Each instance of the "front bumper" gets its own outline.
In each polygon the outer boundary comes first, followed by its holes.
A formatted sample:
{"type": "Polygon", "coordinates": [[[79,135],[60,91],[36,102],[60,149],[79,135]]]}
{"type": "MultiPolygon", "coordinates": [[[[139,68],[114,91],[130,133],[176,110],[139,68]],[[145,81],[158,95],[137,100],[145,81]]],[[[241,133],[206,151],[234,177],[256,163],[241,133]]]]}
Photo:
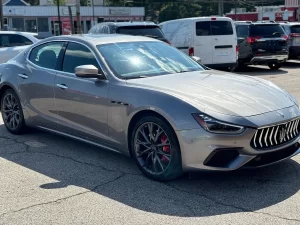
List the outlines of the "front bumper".
{"type": "Polygon", "coordinates": [[[255,150],[250,146],[250,142],[256,130],[248,127],[242,134],[236,135],[230,135],[212,134],[207,132],[200,128],[192,130],[178,131],[176,132],[178,137],[181,149],[183,169],[186,171],[199,170],[230,171],[242,168],[255,168],[270,165],[292,157],[300,153],[300,138],[299,136],[292,141],[283,146],[275,148],[271,150],[255,150]]]}
{"type": "Polygon", "coordinates": [[[288,56],[287,54],[285,55],[276,55],[260,56],[256,56],[251,59],[250,64],[257,65],[262,65],[272,63],[282,63],[288,60],[288,56]]]}

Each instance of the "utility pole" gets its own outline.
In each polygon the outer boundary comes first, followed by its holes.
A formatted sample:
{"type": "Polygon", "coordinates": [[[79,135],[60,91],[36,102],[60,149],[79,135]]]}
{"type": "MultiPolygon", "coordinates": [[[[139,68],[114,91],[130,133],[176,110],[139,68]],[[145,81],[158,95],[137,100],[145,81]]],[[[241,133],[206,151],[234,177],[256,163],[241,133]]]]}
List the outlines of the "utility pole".
{"type": "MultiPolygon", "coordinates": [[[[94,5],[94,0],[92,0],[92,18],[93,22],[92,25],[93,25],[97,24],[95,22],[95,18],[94,5]]],[[[103,0],[103,4],[104,2],[104,0],[103,0]]]]}
{"type": "Polygon", "coordinates": [[[58,17],[59,29],[59,35],[62,35],[62,25],[60,15],[60,0],[56,0],[57,6],[58,17]]]}
{"type": "Polygon", "coordinates": [[[0,0],[0,8],[1,6],[0,11],[0,27],[1,25],[0,29],[3,30],[4,30],[4,25],[3,10],[3,0],[0,0]]]}
{"type": "Polygon", "coordinates": [[[71,28],[72,35],[73,34],[75,34],[74,27],[73,19],[71,6],[68,6],[69,17],[71,28]]]}
{"type": "Polygon", "coordinates": [[[235,21],[237,21],[237,0],[235,0],[235,21]]]}
{"type": "Polygon", "coordinates": [[[76,3],[76,9],[77,23],[77,33],[80,34],[81,34],[81,25],[80,10],[80,0],[77,0],[76,3]]]}

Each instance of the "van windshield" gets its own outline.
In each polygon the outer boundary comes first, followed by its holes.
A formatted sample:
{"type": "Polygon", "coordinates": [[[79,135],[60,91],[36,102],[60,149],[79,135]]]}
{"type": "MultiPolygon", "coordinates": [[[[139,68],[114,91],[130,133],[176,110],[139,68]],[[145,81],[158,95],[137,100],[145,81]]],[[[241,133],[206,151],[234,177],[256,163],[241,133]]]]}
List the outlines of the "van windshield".
{"type": "Polygon", "coordinates": [[[233,33],[233,26],[231,22],[229,21],[200,21],[196,22],[196,35],[199,36],[208,36],[215,35],[213,36],[232,35],[233,33]]]}

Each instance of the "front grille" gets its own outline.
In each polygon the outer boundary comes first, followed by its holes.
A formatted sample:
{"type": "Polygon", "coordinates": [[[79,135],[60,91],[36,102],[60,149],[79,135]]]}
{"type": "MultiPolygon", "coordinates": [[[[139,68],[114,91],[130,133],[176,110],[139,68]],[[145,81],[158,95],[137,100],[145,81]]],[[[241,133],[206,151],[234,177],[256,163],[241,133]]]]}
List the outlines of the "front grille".
{"type": "Polygon", "coordinates": [[[256,132],[251,142],[251,146],[256,149],[264,149],[276,147],[282,145],[289,142],[293,140],[299,136],[300,128],[300,118],[298,118],[282,124],[261,128],[259,128],[256,132]]]}

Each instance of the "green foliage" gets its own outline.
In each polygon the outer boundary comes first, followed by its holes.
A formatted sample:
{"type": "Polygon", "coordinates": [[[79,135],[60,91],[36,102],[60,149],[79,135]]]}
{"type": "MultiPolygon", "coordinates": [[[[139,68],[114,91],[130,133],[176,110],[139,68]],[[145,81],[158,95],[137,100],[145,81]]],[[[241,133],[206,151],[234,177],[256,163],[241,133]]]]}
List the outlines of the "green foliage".
{"type": "Polygon", "coordinates": [[[66,4],[65,0],[53,0],[54,5],[58,5],[57,4],[58,1],[59,5],[65,5],[66,4]]]}

